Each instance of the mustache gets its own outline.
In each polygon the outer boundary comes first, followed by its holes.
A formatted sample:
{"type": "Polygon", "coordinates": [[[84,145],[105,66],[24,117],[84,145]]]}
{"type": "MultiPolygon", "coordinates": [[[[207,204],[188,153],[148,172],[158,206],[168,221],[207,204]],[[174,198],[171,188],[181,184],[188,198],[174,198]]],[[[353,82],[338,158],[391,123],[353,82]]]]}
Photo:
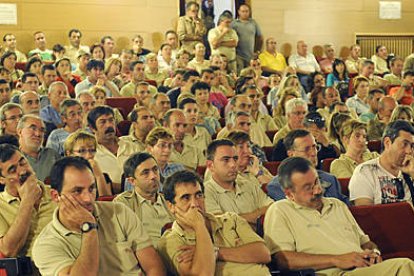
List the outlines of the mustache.
{"type": "Polygon", "coordinates": [[[314,198],[313,196],[312,201],[318,200],[322,198],[323,194],[321,192],[320,194],[314,195],[314,198]]]}
{"type": "Polygon", "coordinates": [[[105,134],[114,133],[115,133],[115,132],[114,128],[110,127],[109,128],[105,130],[105,134]]]}

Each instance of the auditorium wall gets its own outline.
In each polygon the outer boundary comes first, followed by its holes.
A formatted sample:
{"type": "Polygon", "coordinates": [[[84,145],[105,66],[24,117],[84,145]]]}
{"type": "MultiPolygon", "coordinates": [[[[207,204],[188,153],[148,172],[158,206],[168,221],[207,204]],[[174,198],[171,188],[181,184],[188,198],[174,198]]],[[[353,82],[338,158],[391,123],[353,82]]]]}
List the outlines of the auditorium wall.
{"type": "MultiPolygon", "coordinates": [[[[84,34],[83,43],[89,45],[96,41],[105,34],[113,35],[119,49],[128,46],[133,35],[138,33],[144,37],[146,48],[156,49],[162,41],[164,31],[175,26],[176,19],[179,11],[179,0],[29,0],[21,0],[13,1],[3,0],[2,3],[17,3],[18,11],[18,25],[0,25],[1,37],[7,32],[12,32],[16,34],[20,49],[26,52],[33,47],[32,33],[38,30],[42,30],[46,33],[49,47],[58,42],[68,45],[67,32],[72,27],[80,28],[84,34]]],[[[346,47],[354,42],[355,33],[373,32],[390,33],[414,33],[414,0],[402,0],[402,20],[379,20],[379,0],[250,0],[253,10],[253,16],[260,24],[265,37],[272,36],[276,37],[280,44],[281,49],[286,55],[295,50],[295,42],[300,39],[307,41],[310,46],[321,45],[326,42],[331,42],[335,44],[338,52],[346,53],[346,47]]]]}

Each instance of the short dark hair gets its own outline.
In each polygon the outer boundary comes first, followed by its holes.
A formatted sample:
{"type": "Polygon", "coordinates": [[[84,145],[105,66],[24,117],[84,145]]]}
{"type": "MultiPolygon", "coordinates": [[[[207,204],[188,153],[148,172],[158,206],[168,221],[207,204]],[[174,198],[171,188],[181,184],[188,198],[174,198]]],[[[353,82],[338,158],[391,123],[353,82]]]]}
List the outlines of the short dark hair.
{"type": "Polygon", "coordinates": [[[21,79],[22,81],[22,83],[26,83],[27,78],[31,77],[35,77],[39,81],[38,77],[35,73],[27,72],[25,73],[24,73],[21,79]]]}
{"type": "Polygon", "coordinates": [[[163,185],[163,190],[164,198],[168,201],[173,204],[175,203],[175,195],[176,197],[175,189],[178,184],[189,183],[196,185],[199,183],[201,187],[202,192],[204,193],[204,187],[202,179],[194,172],[187,170],[182,170],[184,171],[180,171],[176,172],[170,176],[166,179],[164,184],[163,185]]]}
{"type": "Polygon", "coordinates": [[[170,119],[173,114],[179,112],[179,113],[183,113],[182,110],[175,108],[171,108],[173,109],[169,109],[165,114],[163,118],[163,123],[169,127],[170,123],[170,119]]]}
{"type": "MultiPolygon", "coordinates": [[[[16,153],[14,152],[20,151],[16,146],[8,143],[3,143],[5,144],[0,144],[0,162],[2,163],[6,162],[11,159],[11,157],[16,153]]],[[[0,169],[0,176],[2,176],[2,173],[0,169]]]]}
{"type": "Polygon", "coordinates": [[[105,115],[114,115],[114,112],[112,108],[104,105],[105,106],[97,106],[92,109],[88,114],[87,118],[88,124],[91,128],[96,130],[96,121],[100,116],[105,115]]]}
{"type": "Polygon", "coordinates": [[[125,162],[123,168],[123,172],[125,177],[134,177],[135,175],[135,171],[138,166],[145,161],[151,158],[155,160],[155,158],[150,154],[146,152],[139,152],[130,156],[125,162]]]}
{"type": "Polygon", "coordinates": [[[179,104],[179,109],[183,110],[186,104],[192,103],[197,104],[196,100],[192,98],[184,98],[179,104]]]}
{"type": "Polygon", "coordinates": [[[404,120],[396,120],[396,121],[389,123],[386,127],[383,134],[382,140],[383,142],[386,137],[389,137],[392,143],[396,140],[395,139],[399,137],[400,133],[400,131],[404,131],[409,133],[414,136],[414,127],[408,122],[404,120]]]}
{"type": "Polygon", "coordinates": [[[115,40],[111,37],[113,36],[107,35],[102,37],[100,42],[102,43],[100,44],[104,44],[106,39],[115,40]]]}
{"type": "Polygon", "coordinates": [[[142,110],[150,111],[150,112],[152,111],[148,108],[144,106],[139,106],[141,107],[137,107],[132,110],[128,115],[128,119],[132,122],[137,122],[137,121],[139,117],[138,113],[139,114],[142,110]]]}
{"type": "Polygon", "coordinates": [[[63,45],[59,44],[55,44],[52,48],[53,51],[56,52],[60,52],[65,51],[65,49],[63,45]]]}
{"type": "Polygon", "coordinates": [[[88,61],[86,68],[87,71],[90,71],[95,68],[95,69],[99,69],[104,70],[105,66],[105,64],[102,60],[92,59],[88,61]]]}
{"type": "Polygon", "coordinates": [[[0,145],[5,144],[9,144],[14,146],[18,148],[19,148],[19,142],[17,137],[13,135],[7,134],[4,134],[0,135],[0,145]]]}
{"type": "Polygon", "coordinates": [[[278,168],[278,179],[281,186],[285,189],[294,189],[291,179],[292,174],[296,172],[303,173],[305,173],[314,168],[311,162],[308,160],[304,158],[300,157],[289,157],[282,161],[282,162],[278,168]]]}
{"type": "Polygon", "coordinates": [[[200,77],[200,75],[197,71],[193,70],[188,70],[188,71],[184,73],[183,77],[183,81],[187,81],[191,78],[190,77],[194,76],[195,77],[200,77]]]}
{"type": "Polygon", "coordinates": [[[211,87],[205,82],[197,81],[199,82],[194,83],[191,88],[191,92],[194,96],[196,94],[196,90],[208,90],[210,92],[211,87]]]}
{"type": "Polygon", "coordinates": [[[210,143],[207,148],[207,160],[213,160],[218,147],[223,146],[229,146],[234,147],[235,145],[233,142],[228,139],[217,139],[219,140],[215,140],[210,143]]]}
{"type": "Polygon", "coordinates": [[[11,33],[6,33],[5,35],[4,33],[3,40],[5,43],[6,41],[7,36],[12,35],[14,34],[11,33]]]}
{"type": "Polygon", "coordinates": [[[70,30],[68,34],[68,38],[69,37],[73,34],[71,33],[79,33],[81,38],[82,36],[82,34],[80,30],[75,28],[74,28],[70,30]]]}
{"type": "Polygon", "coordinates": [[[202,69],[200,75],[200,77],[204,75],[205,73],[214,74],[214,71],[210,68],[204,68],[206,69],[202,69]]]}
{"type": "Polygon", "coordinates": [[[414,71],[410,70],[408,70],[404,72],[403,77],[404,78],[406,78],[408,76],[414,76],[414,71]]]}
{"type": "Polygon", "coordinates": [[[9,56],[14,55],[14,56],[16,59],[17,61],[17,56],[15,52],[9,51],[5,52],[1,57],[0,59],[0,63],[3,67],[4,65],[4,60],[9,57],[9,56]]]}
{"type": "Polygon", "coordinates": [[[64,177],[64,173],[67,168],[70,167],[76,168],[78,171],[89,170],[93,175],[93,170],[90,164],[87,160],[82,157],[76,156],[71,156],[67,157],[64,157],[55,162],[51,170],[50,174],[51,188],[57,190],[60,195],[63,188],[64,177]]]}
{"type": "Polygon", "coordinates": [[[41,69],[41,74],[44,75],[47,70],[53,71],[56,70],[54,65],[52,64],[44,64],[41,69]]]}
{"type": "Polygon", "coordinates": [[[134,61],[130,63],[130,68],[128,68],[132,71],[133,71],[135,66],[138,64],[144,64],[144,62],[139,60],[135,61],[134,61]]]}
{"type": "Polygon", "coordinates": [[[227,139],[233,142],[235,145],[246,142],[250,142],[250,138],[249,134],[246,133],[242,131],[232,131],[227,135],[226,139],[227,139]]]}
{"type": "Polygon", "coordinates": [[[283,142],[287,151],[293,149],[295,139],[305,137],[311,134],[309,131],[302,129],[298,129],[290,131],[284,139],[283,142]]]}

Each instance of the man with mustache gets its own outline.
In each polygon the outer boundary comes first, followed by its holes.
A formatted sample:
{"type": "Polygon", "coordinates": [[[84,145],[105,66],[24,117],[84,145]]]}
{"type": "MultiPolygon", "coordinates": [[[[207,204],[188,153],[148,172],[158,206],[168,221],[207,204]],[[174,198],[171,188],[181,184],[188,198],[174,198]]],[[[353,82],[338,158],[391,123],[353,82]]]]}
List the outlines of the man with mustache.
{"type": "Polygon", "coordinates": [[[161,238],[161,231],[165,224],[174,222],[174,218],[168,209],[163,195],[158,192],[160,189],[160,173],[158,165],[154,157],[146,152],[133,154],[124,164],[124,175],[127,179],[134,187],[134,189],[130,191],[126,191],[119,195],[113,200],[116,202],[120,202],[131,208],[142,222],[144,230],[148,233],[154,245],[157,245],[158,240],[161,238]]]}
{"type": "Polygon", "coordinates": [[[63,145],[65,141],[69,135],[82,127],[83,112],[82,108],[80,104],[77,100],[71,99],[65,99],[60,105],[60,111],[63,124],[64,122],[64,127],[57,129],[53,130],[47,140],[46,147],[52,148],[57,151],[60,155],[64,156],[64,149],[63,145]]]}
{"type": "Polygon", "coordinates": [[[94,160],[98,163],[103,172],[108,174],[113,182],[114,192],[119,193],[121,190],[121,177],[125,160],[134,153],[141,151],[139,145],[130,141],[124,140],[119,140],[116,134],[116,127],[113,108],[106,106],[97,106],[90,111],[87,118],[89,127],[95,135],[96,139],[98,143],[97,150],[94,160]]]}
{"type": "Polygon", "coordinates": [[[51,200],[49,192],[50,188],[37,180],[36,175],[27,160],[18,148],[9,144],[2,144],[0,147],[0,183],[5,186],[5,191],[0,193],[0,253],[6,257],[31,256],[33,244],[38,235],[51,219],[53,211],[56,206],[51,200]]]}
{"type": "Polygon", "coordinates": [[[152,245],[151,240],[143,228],[140,219],[127,207],[121,203],[95,202],[96,194],[96,180],[89,162],[81,157],[66,157],[53,164],[51,179],[52,186],[51,195],[53,201],[58,202],[58,207],[54,212],[52,220],[41,233],[34,246],[33,253],[33,259],[42,275],[143,275],[165,275],[164,267],[158,255],[152,245]]]}
{"type": "Polygon", "coordinates": [[[204,189],[202,181],[193,171],[180,171],[167,178],[164,188],[164,193],[169,210],[173,213],[176,219],[171,228],[162,237],[158,245],[159,252],[173,275],[270,275],[269,271],[265,264],[270,262],[269,252],[261,238],[254,232],[246,221],[237,215],[229,212],[221,215],[215,215],[207,211],[205,206],[204,189]]]}
{"type": "Polygon", "coordinates": [[[383,262],[381,257],[381,253],[377,247],[361,229],[356,222],[348,208],[344,203],[334,198],[323,198],[323,189],[313,164],[307,159],[300,157],[289,157],[283,161],[278,170],[278,176],[287,198],[277,202],[268,209],[264,223],[264,238],[271,253],[276,260],[279,269],[306,269],[311,268],[315,270],[317,275],[383,275],[414,275],[414,262],[407,258],[389,259],[383,262]]]}
{"type": "MultiPolygon", "coordinates": [[[[314,167],[316,168],[318,164],[318,152],[320,147],[316,142],[314,136],[309,131],[302,129],[290,131],[283,141],[286,148],[287,154],[290,157],[301,157],[309,160],[314,167]]],[[[320,184],[323,190],[323,195],[326,197],[334,197],[342,201],[347,204],[349,204],[348,198],[341,193],[341,188],[339,183],[335,176],[332,175],[321,170],[317,170],[318,177],[320,180],[320,184]]],[[[267,186],[269,196],[275,200],[280,200],[286,198],[283,188],[280,183],[280,178],[276,175],[267,186]]]]}
{"type": "Polygon", "coordinates": [[[59,160],[60,156],[54,149],[41,146],[43,145],[44,137],[46,130],[45,125],[41,119],[41,118],[35,115],[28,114],[23,116],[20,120],[17,126],[17,133],[19,137],[19,143],[21,151],[35,172],[38,179],[43,182],[50,174],[50,170],[55,161],[59,160]]]}
{"type": "Polygon", "coordinates": [[[398,120],[389,124],[385,129],[382,140],[383,151],[379,157],[365,162],[357,166],[351,178],[349,185],[350,195],[350,199],[356,205],[365,205],[382,204],[403,201],[413,203],[413,196],[414,188],[412,179],[414,176],[414,158],[413,154],[414,142],[414,128],[408,121],[398,120]]]}
{"type": "Polygon", "coordinates": [[[252,224],[255,224],[258,218],[266,213],[266,209],[274,202],[261,190],[260,185],[255,185],[238,176],[238,155],[234,143],[229,140],[224,139],[212,141],[207,149],[207,167],[211,173],[211,177],[205,182],[205,187],[206,207],[207,211],[216,214],[221,214],[227,212],[235,212],[252,224]]]}

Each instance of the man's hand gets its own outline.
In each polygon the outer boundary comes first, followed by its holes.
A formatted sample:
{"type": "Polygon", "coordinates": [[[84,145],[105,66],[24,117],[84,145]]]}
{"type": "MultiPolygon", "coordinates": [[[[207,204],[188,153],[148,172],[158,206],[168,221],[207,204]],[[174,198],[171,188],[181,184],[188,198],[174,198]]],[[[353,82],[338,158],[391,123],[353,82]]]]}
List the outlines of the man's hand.
{"type": "Polygon", "coordinates": [[[250,162],[247,168],[247,171],[251,173],[255,176],[257,175],[260,170],[260,167],[259,160],[256,155],[251,155],[250,158],[250,162]]]}
{"type": "Polygon", "coordinates": [[[414,157],[411,155],[409,154],[405,156],[401,170],[402,172],[407,174],[411,176],[412,177],[414,177],[414,157]]]}
{"type": "Polygon", "coordinates": [[[371,258],[373,258],[379,255],[377,255],[370,250],[366,250],[363,252],[353,252],[336,256],[334,258],[334,263],[335,267],[342,269],[347,269],[359,267],[366,267],[371,265],[371,258]]]}
{"type": "Polygon", "coordinates": [[[205,227],[204,221],[204,217],[203,216],[197,208],[196,208],[191,207],[186,213],[182,211],[177,208],[175,214],[178,222],[182,225],[190,228],[194,230],[195,230],[199,227],[205,227]]]}
{"type": "Polygon", "coordinates": [[[195,253],[196,247],[193,245],[184,245],[180,247],[179,248],[180,252],[177,258],[177,259],[179,263],[191,263],[193,259],[195,253]]]}
{"type": "Polygon", "coordinates": [[[72,196],[73,195],[68,194],[66,195],[60,195],[60,200],[59,211],[63,218],[64,217],[68,224],[70,230],[80,231],[81,225],[85,222],[96,223],[96,219],[94,217],[91,212],[86,209],[72,196]]]}
{"type": "Polygon", "coordinates": [[[42,196],[43,192],[42,188],[38,184],[36,175],[33,173],[17,188],[18,192],[19,195],[22,202],[26,202],[31,205],[34,206],[39,202],[42,196]]]}

